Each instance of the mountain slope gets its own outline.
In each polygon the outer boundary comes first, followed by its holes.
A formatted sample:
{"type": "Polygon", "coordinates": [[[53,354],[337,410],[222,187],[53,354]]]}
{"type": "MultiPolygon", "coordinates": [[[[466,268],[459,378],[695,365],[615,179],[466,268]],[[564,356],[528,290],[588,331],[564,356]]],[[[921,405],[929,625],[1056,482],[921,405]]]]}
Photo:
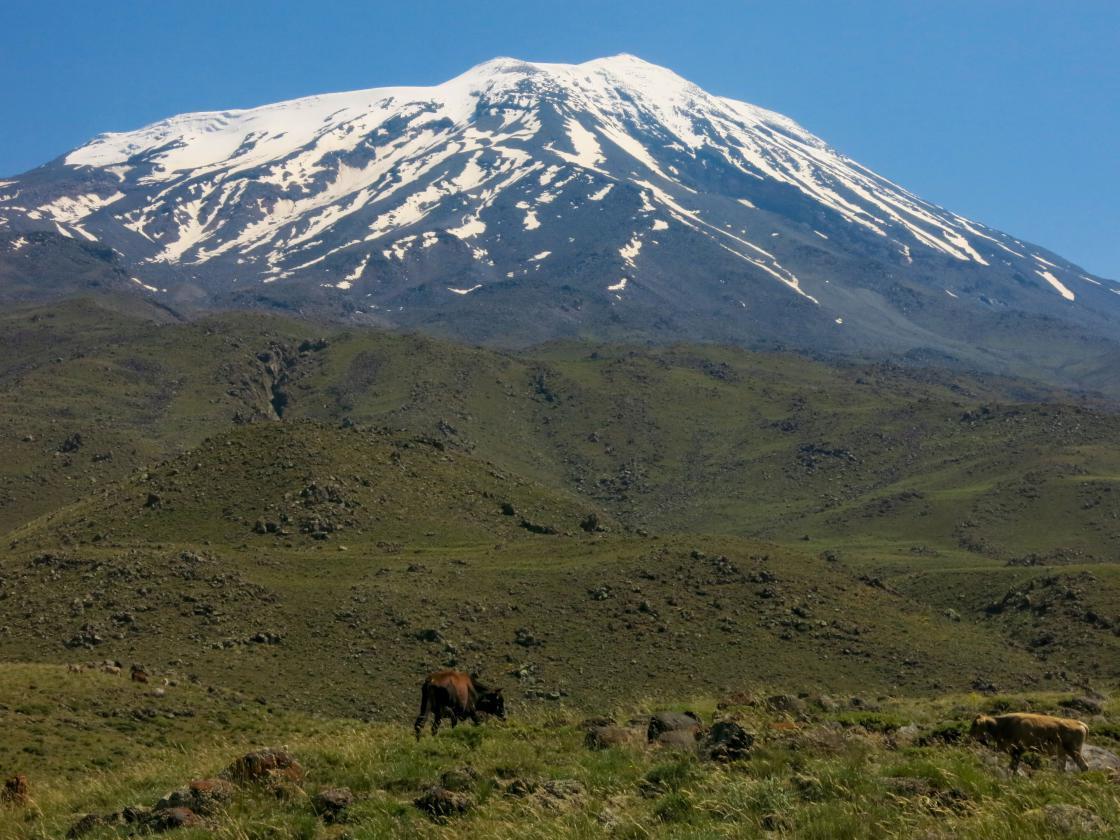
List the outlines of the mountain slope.
{"type": "Polygon", "coordinates": [[[994,369],[1111,389],[1117,349],[1120,285],[1095,277],[1051,253],[930,204],[842,155],[783,115],[710,94],[669,71],[627,55],[572,66],[495,59],[433,88],[386,88],[319,96],[245,110],[181,115],[132,132],[105,135],[45,166],[0,185],[0,269],[18,255],[29,232],[44,231],[116,250],[118,270],[136,289],[182,309],[263,304],[507,345],[570,337],[728,340],[854,354],[906,352],[994,369]]]}

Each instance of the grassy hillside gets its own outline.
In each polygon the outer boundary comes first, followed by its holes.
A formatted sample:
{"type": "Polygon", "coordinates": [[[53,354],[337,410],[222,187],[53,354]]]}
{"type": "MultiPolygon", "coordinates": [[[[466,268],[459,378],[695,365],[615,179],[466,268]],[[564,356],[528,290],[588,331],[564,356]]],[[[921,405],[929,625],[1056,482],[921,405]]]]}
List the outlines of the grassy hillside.
{"type": "MultiPolygon", "coordinates": [[[[674,703],[661,696],[599,711],[635,723],[633,740],[605,749],[589,749],[579,715],[562,706],[545,712],[515,708],[509,722],[467,726],[414,742],[407,719],[374,723],[282,712],[239,695],[181,683],[154,690],[95,670],[74,674],[42,665],[0,665],[0,716],[6,735],[0,749],[3,766],[28,775],[32,802],[26,806],[0,806],[0,839],[60,837],[89,813],[105,818],[131,808],[132,816],[195,779],[213,778],[247,751],[283,744],[304,770],[301,780],[235,785],[206,812],[203,825],[174,832],[180,838],[503,837],[611,837],[986,838],[1106,837],[1120,827],[1114,775],[1105,770],[1061,773],[1049,763],[1030,760],[1017,776],[1006,773],[1006,756],[956,738],[975,713],[1027,708],[1089,717],[1094,746],[1116,750],[1118,730],[1067,706],[1069,695],[945,696],[936,701],[870,697],[771,697],[763,690],[674,703]],[[669,707],[694,709],[705,722],[735,721],[755,738],[746,756],[721,764],[685,749],[645,744],[644,722],[650,712],[669,707]],[[445,786],[464,813],[434,819],[413,804],[435,786],[445,786]],[[319,793],[347,787],[353,802],[338,815],[324,813],[319,793]]],[[[137,826],[102,824],[83,836],[104,840],[133,834],[137,826]]],[[[1111,720],[1120,710],[1113,702],[1102,709],[1111,720]]]]}
{"type": "Polygon", "coordinates": [[[436,663],[476,667],[511,682],[527,700],[585,705],[629,698],[653,686],[718,692],[747,674],[792,691],[820,688],[922,691],[1095,685],[1120,675],[1120,581],[1114,561],[1120,522],[1120,419],[1108,406],[1026,385],[890,367],[829,366],[803,358],[714,347],[645,349],[555,347],[519,357],[374,331],[322,331],[305,322],[236,315],[185,324],[91,303],[5,314],[1,404],[0,613],[7,658],[62,663],[93,655],[190,670],[217,684],[233,683],[287,707],[374,716],[413,705],[417,680],[436,663]]]}
{"type": "Polygon", "coordinates": [[[14,311],[5,316],[2,349],[10,365],[0,373],[0,527],[12,527],[196,444],[233,424],[306,418],[325,423],[392,429],[435,440],[554,490],[578,495],[632,527],[661,531],[721,533],[788,541],[810,535],[874,549],[931,547],[1005,560],[1060,551],[1084,560],[1111,559],[1120,540],[1120,503],[1113,497],[1120,466],[1120,417],[1102,404],[1013,381],[972,378],[885,366],[833,366],[783,354],[756,354],[717,346],[651,349],[560,347],[514,356],[374,331],[329,331],[309,324],[259,316],[225,316],[188,324],[166,324],[73,302],[53,309],[14,311]]]}
{"type": "MultiPolygon", "coordinates": [[[[570,837],[1002,837],[1104,836],[1120,827],[1114,781],[1103,772],[1065,776],[1045,768],[1010,779],[991,754],[951,739],[976,711],[1024,708],[1089,714],[1097,743],[1115,749],[1117,704],[1104,698],[1120,684],[1120,415],[1106,402],[1017,382],[890,366],[843,365],[716,347],[642,348],[555,346],[517,355],[257,315],[187,321],[102,300],[9,311],[0,317],[0,701],[0,768],[30,775],[34,805],[0,811],[0,838],[60,837],[85,813],[109,814],[220,770],[249,748],[288,744],[308,775],[280,792],[240,787],[200,829],[182,829],[181,837],[570,837]],[[619,721],[682,702],[705,716],[739,721],[757,737],[750,759],[726,766],[640,744],[593,751],[583,746],[583,716],[608,714],[619,721]],[[412,743],[409,729],[423,676],[439,665],[474,670],[506,690],[513,718],[412,743]],[[435,822],[411,804],[442,775],[467,765],[463,816],[435,822]],[[316,792],[342,784],[357,796],[344,822],[327,824],[316,812],[316,792]],[[150,683],[66,664],[109,662],[145,667],[150,683]]],[[[136,826],[100,826],[86,837],[121,837],[136,826]]]]}

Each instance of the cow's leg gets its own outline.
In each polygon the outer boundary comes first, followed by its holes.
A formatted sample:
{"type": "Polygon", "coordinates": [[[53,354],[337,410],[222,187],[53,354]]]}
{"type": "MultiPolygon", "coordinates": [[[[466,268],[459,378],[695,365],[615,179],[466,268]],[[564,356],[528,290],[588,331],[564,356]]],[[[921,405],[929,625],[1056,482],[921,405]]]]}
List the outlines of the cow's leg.
{"type": "Polygon", "coordinates": [[[431,728],[431,732],[434,737],[437,733],[442,721],[443,713],[442,709],[436,708],[433,712],[433,718],[431,728]]]}
{"type": "MultiPolygon", "coordinates": [[[[1079,749],[1075,750],[1070,750],[1068,754],[1082,771],[1088,771],[1089,769],[1088,765],[1079,749]]],[[[1063,770],[1066,760],[1063,754],[1063,770]]]]}
{"type": "Polygon", "coordinates": [[[1010,770],[1013,774],[1017,770],[1022,756],[1023,750],[1021,747],[1012,747],[1010,752],[1011,756],[1010,770]]]}
{"type": "Polygon", "coordinates": [[[451,729],[455,729],[460,719],[460,715],[452,710],[451,717],[451,729]]]}
{"type": "Polygon", "coordinates": [[[428,685],[426,683],[422,689],[422,700],[419,714],[414,724],[414,728],[416,740],[420,741],[421,732],[428,715],[430,702],[428,685]]]}
{"type": "Polygon", "coordinates": [[[481,722],[479,717],[477,711],[472,710],[470,713],[470,717],[474,725],[478,726],[481,722]]]}

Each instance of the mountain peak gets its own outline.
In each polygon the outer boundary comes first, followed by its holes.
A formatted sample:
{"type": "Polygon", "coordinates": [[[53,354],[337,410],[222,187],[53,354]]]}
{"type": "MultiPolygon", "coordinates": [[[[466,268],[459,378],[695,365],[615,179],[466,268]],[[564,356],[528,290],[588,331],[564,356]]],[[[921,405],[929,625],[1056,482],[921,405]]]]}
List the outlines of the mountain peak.
{"type": "Polygon", "coordinates": [[[4,259],[26,260],[39,234],[67,237],[119,256],[119,271],[143,292],[180,306],[276,305],[391,326],[425,327],[485,341],[535,341],[576,334],[761,341],[843,352],[906,352],[918,347],[952,358],[1017,357],[1021,337],[1007,337],[1004,350],[976,349],[975,335],[990,336],[996,319],[1056,318],[1107,342],[1116,337],[1120,290],[1057,256],[934,205],[850,160],[785,116],[707,92],[666,68],[625,53],[572,65],[497,57],[437,86],[379,88],[316,96],[248,109],[182,115],[130,132],[103,135],[54,163],[0,186],[0,235],[12,235],[4,259]]]}

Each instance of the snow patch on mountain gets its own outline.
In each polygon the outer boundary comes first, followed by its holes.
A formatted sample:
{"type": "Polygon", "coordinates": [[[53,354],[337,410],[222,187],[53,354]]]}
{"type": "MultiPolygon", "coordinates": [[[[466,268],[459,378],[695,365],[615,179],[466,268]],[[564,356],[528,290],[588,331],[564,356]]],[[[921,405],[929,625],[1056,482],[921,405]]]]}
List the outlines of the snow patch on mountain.
{"type": "Polygon", "coordinates": [[[1035,272],[1048,282],[1064,298],[1071,301],[1075,300],[1075,294],[1071,291],[1056,277],[1050,271],[1039,270],[1035,272]]]}

